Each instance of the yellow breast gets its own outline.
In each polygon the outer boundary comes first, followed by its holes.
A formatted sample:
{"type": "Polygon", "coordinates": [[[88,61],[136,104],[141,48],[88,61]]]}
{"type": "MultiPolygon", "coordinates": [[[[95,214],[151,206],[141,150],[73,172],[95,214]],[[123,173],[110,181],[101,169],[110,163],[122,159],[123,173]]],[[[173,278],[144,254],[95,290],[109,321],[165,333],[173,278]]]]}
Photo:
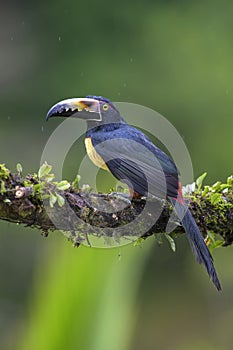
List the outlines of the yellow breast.
{"type": "Polygon", "coordinates": [[[102,158],[96,151],[93,145],[90,137],[86,138],[85,139],[85,145],[87,153],[92,162],[97,166],[105,170],[109,171],[108,167],[107,166],[102,158]]]}

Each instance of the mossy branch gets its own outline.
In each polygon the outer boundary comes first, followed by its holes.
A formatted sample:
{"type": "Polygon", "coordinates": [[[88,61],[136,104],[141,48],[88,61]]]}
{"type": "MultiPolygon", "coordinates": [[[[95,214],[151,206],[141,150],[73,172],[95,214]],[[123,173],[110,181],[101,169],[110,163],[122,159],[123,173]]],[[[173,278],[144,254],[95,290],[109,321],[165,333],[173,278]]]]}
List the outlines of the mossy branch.
{"type": "MultiPolygon", "coordinates": [[[[84,241],[88,244],[90,235],[97,237],[118,239],[123,237],[146,238],[156,233],[164,233],[171,214],[171,206],[167,202],[154,198],[146,199],[136,199],[127,204],[124,199],[105,194],[92,193],[83,188],[78,188],[79,176],[71,184],[67,181],[55,182],[54,176],[51,172],[52,167],[45,163],[40,169],[38,174],[23,176],[21,164],[17,164],[17,172],[13,173],[2,164],[0,164],[0,219],[37,228],[45,235],[57,229],[61,230],[74,244],[78,245],[84,241]],[[145,230],[149,218],[153,217],[156,208],[162,208],[160,217],[152,226],[145,230]],[[127,224],[135,222],[145,206],[146,202],[150,202],[146,214],[131,230],[127,224]],[[114,236],[120,227],[120,237],[114,236]]],[[[187,203],[198,225],[212,247],[232,244],[233,240],[233,176],[230,176],[225,184],[218,182],[211,186],[201,186],[206,173],[202,175],[195,183],[185,188],[187,203]]],[[[184,232],[182,226],[178,225],[175,230],[176,234],[184,232]]]]}

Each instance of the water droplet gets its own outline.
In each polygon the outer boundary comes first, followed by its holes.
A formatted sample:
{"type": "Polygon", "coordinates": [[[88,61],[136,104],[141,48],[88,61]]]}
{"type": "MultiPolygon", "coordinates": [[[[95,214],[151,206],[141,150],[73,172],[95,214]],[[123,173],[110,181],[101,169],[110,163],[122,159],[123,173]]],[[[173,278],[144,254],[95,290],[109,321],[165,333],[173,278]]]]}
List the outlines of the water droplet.
{"type": "Polygon", "coordinates": [[[130,58],[130,63],[134,62],[133,61],[133,58],[130,58]]]}
{"type": "Polygon", "coordinates": [[[11,116],[8,116],[7,119],[10,120],[11,118],[11,116]]]}
{"type": "Polygon", "coordinates": [[[60,37],[59,35],[58,40],[61,41],[61,36],[60,37]]]}
{"type": "Polygon", "coordinates": [[[43,133],[44,129],[44,126],[42,125],[41,130],[43,133]]]}

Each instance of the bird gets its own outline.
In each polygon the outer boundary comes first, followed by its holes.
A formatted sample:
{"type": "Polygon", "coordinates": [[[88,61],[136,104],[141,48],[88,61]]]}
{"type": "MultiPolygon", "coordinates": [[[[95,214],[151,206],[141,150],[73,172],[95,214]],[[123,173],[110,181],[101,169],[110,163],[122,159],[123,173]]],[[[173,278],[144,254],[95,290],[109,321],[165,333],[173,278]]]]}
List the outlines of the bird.
{"type": "Polygon", "coordinates": [[[107,98],[101,96],[90,95],[83,97],[66,99],[59,102],[52,106],[47,113],[46,120],[52,117],[71,117],[85,120],[87,124],[87,129],[85,137],[85,145],[88,156],[95,165],[110,172],[114,177],[123,182],[129,184],[131,196],[140,197],[151,195],[169,200],[177,214],[184,228],[194,256],[197,262],[203,265],[217,290],[221,291],[221,285],[216,271],[214,265],[213,258],[197,225],[182,195],[182,187],[179,178],[179,172],[173,160],[163,151],[158,147],[140,130],[135,127],[128,124],[124,119],[114,103],[107,98]]]}

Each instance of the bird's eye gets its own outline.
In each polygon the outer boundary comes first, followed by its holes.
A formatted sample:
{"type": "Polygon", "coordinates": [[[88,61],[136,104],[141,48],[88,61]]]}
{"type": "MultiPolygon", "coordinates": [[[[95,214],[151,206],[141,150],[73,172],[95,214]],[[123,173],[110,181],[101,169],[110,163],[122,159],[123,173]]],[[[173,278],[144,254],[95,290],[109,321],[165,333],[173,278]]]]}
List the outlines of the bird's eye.
{"type": "Polygon", "coordinates": [[[105,111],[109,109],[107,108],[109,108],[107,104],[104,104],[103,106],[103,110],[105,110],[105,111]]]}

